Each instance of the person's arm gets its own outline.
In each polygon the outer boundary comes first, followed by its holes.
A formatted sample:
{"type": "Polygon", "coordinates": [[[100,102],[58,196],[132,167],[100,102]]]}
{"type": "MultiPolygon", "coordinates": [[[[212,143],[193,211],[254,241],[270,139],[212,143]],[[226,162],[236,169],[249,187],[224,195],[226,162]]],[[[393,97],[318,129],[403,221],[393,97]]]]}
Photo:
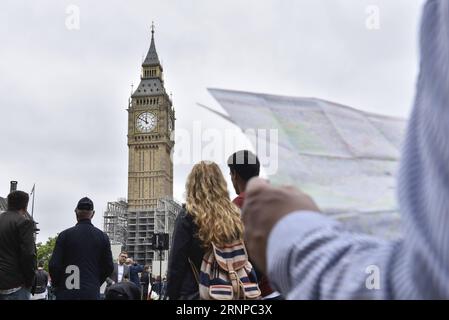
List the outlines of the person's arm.
{"type": "Polygon", "coordinates": [[[109,277],[107,277],[105,281],[107,284],[107,286],[111,286],[111,285],[115,284],[115,281],[113,280],[109,277]]]}
{"type": "Polygon", "coordinates": [[[131,266],[125,265],[124,266],[124,273],[123,278],[126,278],[129,282],[131,279],[131,266]]]}
{"type": "Polygon", "coordinates": [[[49,280],[49,276],[47,272],[44,273],[45,277],[45,280],[44,285],[46,289],[48,286],[49,280]]]}
{"type": "Polygon", "coordinates": [[[116,283],[115,279],[116,281],[118,273],[118,268],[114,262],[113,264],[112,273],[107,277],[105,281],[106,281],[108,287],[109,286],[114,284],[116,283]]]}
{"type": "Polygon", "coordinates": [[[447,249],[449,234],[447,228],[449,221],[449,91],[449,1],[430,0],[425,4],[421,33],[421,67],[414,110],[410,120],[402,157],[398,189],[401,213],[404,226],[404,240],[388,242],[361,235],[357,235],[344,231],[341,224],[302,206],[275,188],[255,186],[255,192],[248,192],[247,201],[252,201],[259,210],[249,207],[246,219],[249,232],[248,237],[259,262],[263,264],[264,260],[259,247],[254,244],[254,239],[264,239],[260,232],[251,229],[251,222],[271,222],[269,215],[275,215],[274,228],[268,228],[267,265],[270,280],[285,297],[292,299],[356,299],[360,298],[403,299],[449,299],[449,275],[449,253],[447,249]],[[277,202],[276,197],[294,204],[286,209],[285,201],[277,202]],[[272,197],[270,202],[264,202],[263,197],[272,197]],[[265,210],[263,206],[271,206],[271,210],[265,210]],[[273,207],[285,210],[280,212],[273,207]]]}
{"type": "Polygon", "coordinates": [[[142,265],[140,265],[136,263],[134,265],[134,269],[136,273],[140,273],[143,272],[144,268],[144,266],[142,265]]]}
{"type": "MultiPolygon", "coordinates": [[[[192,238],[192,231],[185,217],[185,213],[181,212],[176,219],[173,234],[173,244],[170,252],[167,279],[168,279],[167,290],[167,294],[170,299],[173,300],[179,299],[182,282],[189,267],[188,256],[188,250],[191,244],[192,238]]],[[[156,291],[154,287],[152,289],[156,291]]]]}
{"type": "Polygon", "coordinates": [[[52,283],[52,287],[56,288],[62,285],[61,281],[63,280],[63,276],[65,271],[64,268],[64,232],[58,235],[53,252],[51,258],[49,262],[49,271],[52,283]]]}
{"type": "Polygon", "coordinates": [[[267,252],[267,260],[268,276],[275,288],[288,299],[384,299],[393,298],[389,289],[390,264],[395,254],[399,254],[400,243],[389,242],[364,235],[359,235],[345,231],[341,223],[315,212],[300,211],[288,215],[276,224],[269,237],[267,252]]]}
{"type": "Polygon", "coordinates": [[[34,234],[35,224],[32,220],[24,219],[18,224],[20,247],[20,267],[25,281],[24,285],[28,288],[32,287],[35,276],[35,272],[37,268],[36,261],[36,250],[34,238],[34,234]]]}
{"type": "Polygon", "coordinates": [[[107,284],[112,284],[111,282],[112,280],[108,277],[113,273],[114,269],[111,247],[108,235],[104,232],[104,250],[101,265],[103,269],[102,270],[100,282],[102,283],[106,280],[107,284]]]}

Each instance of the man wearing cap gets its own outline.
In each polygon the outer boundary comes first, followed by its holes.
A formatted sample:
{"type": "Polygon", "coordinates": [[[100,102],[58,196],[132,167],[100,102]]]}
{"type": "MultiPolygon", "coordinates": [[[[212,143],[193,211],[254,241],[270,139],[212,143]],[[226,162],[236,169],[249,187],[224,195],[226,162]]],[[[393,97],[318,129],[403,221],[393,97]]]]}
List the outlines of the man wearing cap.
{"type": "Polygon", "coordinates": [[[75,210],[77,220],[77,224],[73,227],[61,232],[58,236],[52,256],[49,265],[49,269],[57,300],[96,300],[100,299],[100,287],[113,270],[113,263],[110,242],[108,236],[102,231],[92,225],[91,220],[94,215],[94,204],[89,198],[85,197],[80,200],[75,210]]]}

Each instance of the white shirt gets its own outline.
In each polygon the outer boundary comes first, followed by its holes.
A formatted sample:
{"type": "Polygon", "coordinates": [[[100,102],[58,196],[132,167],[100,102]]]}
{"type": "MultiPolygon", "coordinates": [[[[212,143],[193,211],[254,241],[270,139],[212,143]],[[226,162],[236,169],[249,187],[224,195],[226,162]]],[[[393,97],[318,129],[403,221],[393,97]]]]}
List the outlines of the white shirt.
{"type": "Polygon", "coordinates": [[[48,292],[46,288],[45,292],[38,294],[31,295],[30,301],[31,300],[47,300],[47,298],[48,292]]]}
{"type": "Polygon", "coordinates": [[[119,264],[118,264],[118,272],[117,281],[120,282],[122,281],[124,272],[124,266],[119,264]]]}

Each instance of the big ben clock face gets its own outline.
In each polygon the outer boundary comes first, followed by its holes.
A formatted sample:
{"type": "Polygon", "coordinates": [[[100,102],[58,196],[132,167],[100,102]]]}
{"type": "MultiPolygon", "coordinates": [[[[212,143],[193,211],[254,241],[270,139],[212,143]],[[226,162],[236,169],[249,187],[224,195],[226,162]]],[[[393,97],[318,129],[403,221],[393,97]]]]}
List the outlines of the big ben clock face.
{"type": "Polygon", "coordinates": [[[139,115],[136,120],[136,127],[138,131],[144,133],[148,133],[154,130],[156,126],[157,120],[157,119],[156,115],[150,112],[144,112],[139,115]]]}

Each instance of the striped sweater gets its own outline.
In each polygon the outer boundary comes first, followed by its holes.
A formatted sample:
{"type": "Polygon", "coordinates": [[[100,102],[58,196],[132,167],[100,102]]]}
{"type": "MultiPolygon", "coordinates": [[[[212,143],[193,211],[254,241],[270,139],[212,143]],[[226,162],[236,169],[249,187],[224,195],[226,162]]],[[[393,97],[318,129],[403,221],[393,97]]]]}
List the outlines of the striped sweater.
{"type": "Polygon", "coordinates": [[[449,299],[449,0],[428,0],[423,11],[420,39],[421,63],[414,108],[410,119],[402,156],[399,175],[398,194],[403,226],[403,240],[387,241],[364,235],[347,232],[340,223],[315,212],[296,212],[289,215],[276,224],[269,237],[267,255],[269,277],[276,289],[289,299],[449,299]]]}

